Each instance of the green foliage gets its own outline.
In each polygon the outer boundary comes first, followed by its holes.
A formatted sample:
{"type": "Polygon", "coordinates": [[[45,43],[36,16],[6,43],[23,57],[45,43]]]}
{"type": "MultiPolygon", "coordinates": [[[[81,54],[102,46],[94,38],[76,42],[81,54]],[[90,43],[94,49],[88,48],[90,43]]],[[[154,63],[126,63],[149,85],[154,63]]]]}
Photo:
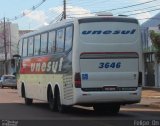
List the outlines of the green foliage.
{"type": "Polygon", "coordinates": [[[151,30],[150,33],[150,37],[153,44],[157,51],[158,52],[160,52],[160,33],[156,33],[155,31],[151,30]]]}

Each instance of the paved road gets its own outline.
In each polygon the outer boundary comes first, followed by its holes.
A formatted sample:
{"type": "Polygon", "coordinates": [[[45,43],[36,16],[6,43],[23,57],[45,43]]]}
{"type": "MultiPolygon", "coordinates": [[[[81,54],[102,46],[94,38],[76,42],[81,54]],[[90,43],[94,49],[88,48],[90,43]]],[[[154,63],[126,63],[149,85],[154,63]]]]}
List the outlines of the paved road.
{"type": "MultiPolygon", "coordinates": [[[[6,124],[8,120],[14,120],[14,121],[18,120],[19,126],[34,124],[41,126],[42,125],[48,126],[50,124],[54,125],[53,124],[53,122],[56,126],[58,125],[71,126],[74,124],[77,126],[107,126],[116,126],[121,124],[126,125],[131,125],[138,126],[139,121],[149,120],[148,121],[150,122],[143,122],[146,123],[154,123],[151,121],[159,120],[160,118],[160,109],[154,109],[147,107],[139,107],[132,105],[122,107],[120,113],[116,116],[107,115],[101,114],[96,114],[93,110],[92,108],[87,108],[76,106],[72,107],[69,112],[64,114],[56,112],[51,112],[48,107],[48,104],[40,102],[40,103],[37,102],[30,106],[26,106],[23,102],[23,99],[19,97],[16,90],[12,89],[0,89],[0,120],[2,120],[1,124],[0,125],[7,126],[4,124],[6,124]],[[23,121],[23,120],[27,120],[28,121],[23,121]],[[130,120],[131,121],[126,121],[126,120],[130,120]],[[39,121],[42,120],[44,121],[39,121]]],[[[157,126],[160,126],[160,125],[160,121],[157,121],[157,125],[159,123],[157,126]]]]}

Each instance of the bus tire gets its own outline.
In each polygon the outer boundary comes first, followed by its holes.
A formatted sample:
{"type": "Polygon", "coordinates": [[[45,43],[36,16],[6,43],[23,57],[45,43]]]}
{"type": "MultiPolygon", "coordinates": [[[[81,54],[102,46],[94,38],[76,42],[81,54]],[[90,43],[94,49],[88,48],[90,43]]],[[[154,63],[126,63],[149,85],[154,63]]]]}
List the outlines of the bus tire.
{"type": "Polygon", "coordinates": [[[33,103],[33,99],[27,98],[25,96],[25,104],[27,105],[31,105],[33,103]]]}
{"type": "Polygon", "coordinates": [[[1,85],[1,88],[3,88],[3,85],[1,85]]]}
{"type": "Polygon", "coordinates": [[[21,90],[21,94],[24,99],[26,105],[31,105],[33,103],[33,99],[28,98],[26,97],[24,84],[22,84],[21,90]]]}
{"type": "Polygon", "coordinates": [[[56,111],[56,102],[54,96],[53,98],[53,93],[51,89],[52,88],[49,88],[48,93],[48,101],[49,107],[51,111],[56,111]]]}
{"type": "Polygon", "coordinates": [[[93,106],[95,112],[100,113],[105,113],[113,115],[119,114],[118,113],[120,109],[120,105],[118,104],[97,104],[93,106]]]}
{"type": "Polygon", "coordinates": [[[108,107],[107,108],[106,112],[113,115],[117,115],[118,114],[120,109],[120,105],[118,104],[110,104],[106,106],[108,107]]]}
{"type": "Polygon", "coordinates": [[[61,102],[60,94],[59,89],[56,94],[57,107],[58,111],[58,112],[62,113],[66,112],[66,106],[62,105],[61,102]]]}
{"type": "Polygon", "coordinates": [[[25,91],[24,84],[22,84],[21,89],[21,94],[22,98],[25,98],[25,91]]]}
{"type": "Polygon", "coordinates": [[[104,109],[106,109],[99,104],[95,104],[94,106],[93,104],[93,108],[95,112],[100,113],[104,112],[104,109]]]}

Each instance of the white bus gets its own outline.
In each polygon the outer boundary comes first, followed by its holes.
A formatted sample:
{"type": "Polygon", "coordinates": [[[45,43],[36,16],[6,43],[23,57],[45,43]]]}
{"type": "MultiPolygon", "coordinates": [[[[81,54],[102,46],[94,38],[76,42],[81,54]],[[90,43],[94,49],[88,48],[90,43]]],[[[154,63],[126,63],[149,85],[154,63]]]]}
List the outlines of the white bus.
{"type": "Polygon", "coordinates": [[[135,19],[126,17],[102,16],[90,16],[92,17],[87,17],[64,20],[36,31],[23,35],[19,42],[19,52],[20,58],[18,61],[17,77],[18,81],[18,93],[25,99],[25,103],[29,105],[32,103],[33,99],[37,99],[48,102],[51,110],[57,110],[62,113],[68,106],[78,105],[93,106],[94,110],[98,112],[105,111],[111,113],[118,113],[121,105],[136,103],[140,102],[142,85],[142,50],[140,32],[138,21],[135,19]]]}

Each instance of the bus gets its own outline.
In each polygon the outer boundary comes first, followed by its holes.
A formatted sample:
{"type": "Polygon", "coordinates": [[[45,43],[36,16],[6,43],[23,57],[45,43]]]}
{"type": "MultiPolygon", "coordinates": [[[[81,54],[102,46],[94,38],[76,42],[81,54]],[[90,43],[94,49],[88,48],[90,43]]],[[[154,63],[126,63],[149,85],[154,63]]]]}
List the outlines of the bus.
{"type": "Polygon", "coordinates": [[[44,101],[48,103],[51,110],[55,111],[64,112],[69,107],[74,105],[91,106],[97,112],[106,112],[116,114],[119,112],[121,105],[131,104],[140,102],[141,98],[142,80],[142,46],[140,34],[140,27],[137,19],[121,16],[110,16],[105,15],[101,16],[96,16],[82,17],[71,19],[67,19],[45,27],[33,32],[25,34],[20,38],[18,48],[19,46],[19,51],[17,63],[17,86],[19,95],[24,98],[25,104],[29,105],[36,99],[44,101]]]}

